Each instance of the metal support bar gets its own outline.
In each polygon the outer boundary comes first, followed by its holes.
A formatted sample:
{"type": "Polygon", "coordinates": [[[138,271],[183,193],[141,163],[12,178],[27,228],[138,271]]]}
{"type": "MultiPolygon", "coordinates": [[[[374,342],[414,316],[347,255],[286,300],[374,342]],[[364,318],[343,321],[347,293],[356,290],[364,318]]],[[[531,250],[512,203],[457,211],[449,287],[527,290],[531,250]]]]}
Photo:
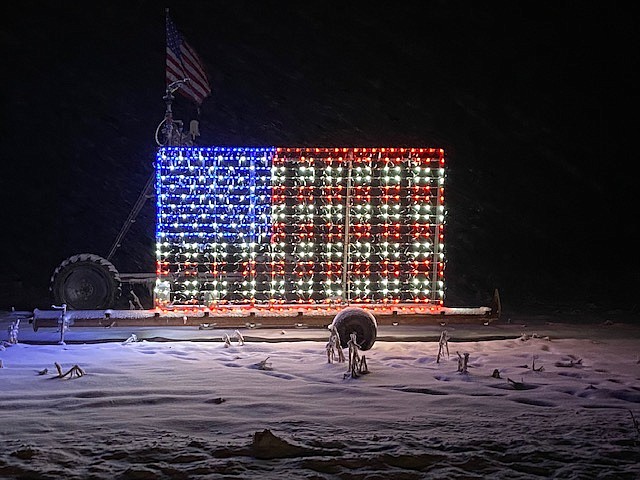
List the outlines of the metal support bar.
{"type": "Polygon", "coordinates": [[[435,232],[433,244],[433,255],[431,299],[434,303],[438,303],[439,300],[438,277],[440,261],[440,256],[439,252],[440,248],[440,236],[442,223],[440,220],[441,197],[440,192],[441,185],[440,180],[440,174],[437,178],[436,197],[435,228],[435,232]]]}
{"type": "Polygon", "coordinates": [[[351,200],[352,167],[353,165],[353,153],[350,152],[347,164],[346,193],[344,223],[343,255],[342,276],[343,298],[348,305],[350,302],[350,292],[349,269],[350,243],[350,222],[351,200]]]}
{"type": "Polygon", "coordinates": [[[156,176],[154,172],[150,177],[145,187],[138,198],[122,227],[112,246],[106,259],[110,261],[116,251],[120,246],[122,240],[131,226],[135,221],[137,216],[148,198],[153,194],[156,176]]]}
{"type": "Polygon", "coordinates": [[[52,309],[53,308],[57,310],[61,310],[61,313],[58,322],[59,327],[60,331],[60,339],[58,343],[60,345],[65,345],[64,339],[64,335],[69,326],[69,318],[67,314],[67,306],[64,302],[61,306],[52,305],[52,309]]]}

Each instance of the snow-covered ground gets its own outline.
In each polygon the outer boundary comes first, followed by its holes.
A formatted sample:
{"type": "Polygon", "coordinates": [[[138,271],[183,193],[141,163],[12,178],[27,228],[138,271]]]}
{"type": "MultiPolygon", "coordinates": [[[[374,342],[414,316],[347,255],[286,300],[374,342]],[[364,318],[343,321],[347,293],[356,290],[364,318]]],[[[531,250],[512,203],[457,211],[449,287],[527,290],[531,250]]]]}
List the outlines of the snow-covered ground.
{"type": "MultiPolygon", "coordinates": [[[[59,334],[53,330],[33,332],[25,319],[21,325],[17,344],[0,347],[0,478],[85,479],[311,478],[378,479],[465,478],[640,478],[640,325],[631,323],[583,323],[574,318],[572,322],[537,321],[524,324],[504,319],[494,325],[454,325],[380,329],[378,342],[364,354],[370,372],[357,378],[346,377],[347,364],[326,362],[327,331],[240,331],[247,342],[241,346],[232,332],[193,329],[73,329],[66,333],[66,345],[58,345],[59,334]],[[449,355],[437,363],[438,337],[445,328],[449,334],[449,355]],[[65,373],[76,364],[85,374],[57,378],[56,362],[65,373]],[[458,354],[469,354],[467,373],[458,372],[458,354]],[[225,334],[232,336],[230,347],[221,340],[225,334]],[[126,341],[133,333],[138,341],[126,341]]],[[[15,316],[0,315],[0,339],[8,340],[7,327],[15,316]]]]}

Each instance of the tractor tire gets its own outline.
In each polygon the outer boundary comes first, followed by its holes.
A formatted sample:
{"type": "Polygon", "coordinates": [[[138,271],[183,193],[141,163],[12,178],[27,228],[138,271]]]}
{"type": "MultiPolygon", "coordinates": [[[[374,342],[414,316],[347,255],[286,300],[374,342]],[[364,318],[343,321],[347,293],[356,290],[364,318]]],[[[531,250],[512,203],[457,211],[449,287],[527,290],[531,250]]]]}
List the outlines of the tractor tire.
{"type": "Polygon", "coordinates": [[[350,339],[350,334],[356,332],[356,342],[361,350],[369,350],[375,342],[377,335],[377,323],[375,317],[370,313],[360,308],[352,307],[348,307],[339,312],[334,318],[332,323],[329,328],[334,327],[339,334],[341,347],[346,348],[350,339]]]}
{"type": "Polygon", "coordinates": [[[113,307],[121,292],[121,283],[118,271],[110,262],[99,256],[91,254],[78,254],[65,259],[55,270],[50,281],[50,289],[53,300],[56,305],[66,304],[68,309],[75,310],[109,309],[113,307]]]}

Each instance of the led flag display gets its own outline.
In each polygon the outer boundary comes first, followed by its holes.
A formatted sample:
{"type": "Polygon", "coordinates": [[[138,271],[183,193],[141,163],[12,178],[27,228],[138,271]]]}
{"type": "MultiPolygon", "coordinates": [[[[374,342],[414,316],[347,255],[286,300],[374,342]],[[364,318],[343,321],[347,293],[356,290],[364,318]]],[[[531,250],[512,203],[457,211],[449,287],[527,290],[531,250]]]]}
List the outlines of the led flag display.
{"type": "Polygon", "coordinates": [[[283,304],[360,303],[367,304],[422,303],[444,305],[444,200],[445,158],[443,149],[423,148],[335,148],[165,147],[158,150],[156,162],[157,223],[156,236],[157,275],[155,296],[158,307],[187,306],[212,308],[224,304],[283,304]]]}

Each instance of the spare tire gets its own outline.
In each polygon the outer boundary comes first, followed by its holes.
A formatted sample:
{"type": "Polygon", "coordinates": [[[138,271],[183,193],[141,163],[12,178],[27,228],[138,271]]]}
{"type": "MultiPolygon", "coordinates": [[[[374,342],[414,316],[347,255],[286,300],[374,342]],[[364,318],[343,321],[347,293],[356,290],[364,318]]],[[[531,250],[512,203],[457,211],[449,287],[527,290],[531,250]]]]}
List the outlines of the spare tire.
{"type": "Polygon", "coordinates": [[[356,336],[356,342],[361,350],[369,350],[375,342],[377,335],[377,323],[375,318],[371,313],[356,307],[348,307],[339,312],[334,318],[332,323],[329,328],[335,327],[339,335],[342,348],[346,348],[350,339],[350,335],[355,332],[356,336]]]}
{"type": "Polygon", "coordinates": [[[65,259],[55,270],[50,281],[50,289],[53,300],[56,305],[66,304],[68,309],[84,310],[113,308],[115,302],[120,295],[121,285],[119,274],[115,267],[107,260],[99,256],[91,254],[79,254],[65,259]]]}

